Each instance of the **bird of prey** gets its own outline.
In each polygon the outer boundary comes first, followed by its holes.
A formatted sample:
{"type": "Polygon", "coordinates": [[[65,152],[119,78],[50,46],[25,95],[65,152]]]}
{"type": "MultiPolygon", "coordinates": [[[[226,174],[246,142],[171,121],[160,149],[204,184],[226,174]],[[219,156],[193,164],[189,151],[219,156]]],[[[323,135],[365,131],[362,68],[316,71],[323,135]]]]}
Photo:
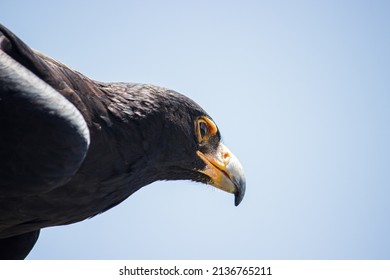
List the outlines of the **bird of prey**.
{"type": "Polygon", "coordinates": [[[32,49],[5,27],[0,24],[0,259],[24,259],[33,247],[42,228],[78,222],[104,212],[120,203],[142,187],[159,180],[189,180],[209,184],[234,195],[236,207],[242,200],[245,192],[245,178],[242,167],[237,158],[221,142],[221,134],[215,122],[201,107],[189,98],[172,90],[152,85],[132,83],[106,83],[92,80],[58,61],[32,49]]]}

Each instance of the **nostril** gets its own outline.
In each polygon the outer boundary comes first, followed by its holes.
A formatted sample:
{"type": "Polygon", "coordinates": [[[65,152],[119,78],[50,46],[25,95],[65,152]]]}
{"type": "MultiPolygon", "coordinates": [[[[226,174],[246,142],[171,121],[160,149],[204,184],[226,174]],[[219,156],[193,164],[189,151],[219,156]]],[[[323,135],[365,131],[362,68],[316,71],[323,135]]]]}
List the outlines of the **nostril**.
{"type": "Polygon", "coordinates": [[[230,153],[228,152],[224,152],[223,155],[223,159],[226,165],[229,161],[230,159],[230,153]]]}

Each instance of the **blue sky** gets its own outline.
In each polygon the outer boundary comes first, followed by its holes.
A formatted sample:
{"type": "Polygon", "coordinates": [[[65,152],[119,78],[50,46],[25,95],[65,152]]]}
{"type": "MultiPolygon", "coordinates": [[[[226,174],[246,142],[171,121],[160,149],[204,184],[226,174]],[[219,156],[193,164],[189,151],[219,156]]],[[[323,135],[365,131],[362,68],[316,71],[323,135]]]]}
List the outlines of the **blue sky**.
{"type": "Polygon", "coordinates": [[[237,155],[245,169],[247,180],[247,194],[239,208],[233,206],[233,196],[204,185],[184,181],[155,183],[142,189],[116,208],[94,218],[77,224],[45,229],[28,259],[390,259],[390,253],[390,132],[389,128],[390,112],[390,35],[389,1],[24,1],[2,0],[0,21],[32,47],[53,57],[96,80],[150,83],[174,89],[192,98],[204,108],[218,124],[225,144],[237,155]]]}

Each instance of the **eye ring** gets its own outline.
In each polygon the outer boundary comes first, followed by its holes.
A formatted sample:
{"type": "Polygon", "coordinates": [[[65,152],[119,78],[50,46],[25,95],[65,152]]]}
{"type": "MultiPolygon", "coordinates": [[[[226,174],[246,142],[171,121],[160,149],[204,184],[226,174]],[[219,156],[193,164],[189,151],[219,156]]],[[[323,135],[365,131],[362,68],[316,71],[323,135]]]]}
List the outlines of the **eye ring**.
{"type": "Polygon", "coordinates": [[[204,144],[208,139],[216,134],[218,129],[217,128],[215,124],[212,120],[205,116],[202,116],[197,119],[195,123],[195,131],[197,138],[199,144],[204,144]]]}

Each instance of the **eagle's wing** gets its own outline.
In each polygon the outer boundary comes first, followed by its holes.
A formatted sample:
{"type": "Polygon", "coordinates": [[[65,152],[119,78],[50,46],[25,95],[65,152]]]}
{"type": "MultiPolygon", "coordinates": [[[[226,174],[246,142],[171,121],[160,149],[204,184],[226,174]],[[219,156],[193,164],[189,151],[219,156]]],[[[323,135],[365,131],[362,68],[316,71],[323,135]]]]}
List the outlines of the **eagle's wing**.
{"type": "MultiPolygon", "coordinates": [[[[46,192],[64,184],[77,172],[87,153],[89,144],[89,132],[86,122],[78,109],[61,94],[39,77],[52,74],[39,65],[40,60],[34,61],[35,57],[33,51],[4,27],[0,25],[0,179],[0,197],[9,197],[46,192]]],[[[49,77],[55,81],[57,77],[49,77]]]]}

